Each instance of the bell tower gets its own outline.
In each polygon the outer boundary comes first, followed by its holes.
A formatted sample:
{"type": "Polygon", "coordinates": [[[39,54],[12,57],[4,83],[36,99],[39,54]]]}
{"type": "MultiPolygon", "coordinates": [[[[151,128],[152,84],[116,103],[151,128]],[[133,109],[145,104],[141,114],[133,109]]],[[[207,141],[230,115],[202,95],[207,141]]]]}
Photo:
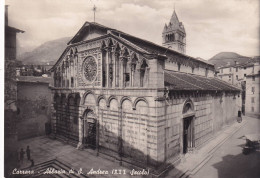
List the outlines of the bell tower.
{"type": "Polygon", "coordinates": [[[165,24],[162,34],[162,46],[170,48],[180,53],[186,54],[186,34],[185,29],[181,21],[180,23],[179,20],[175,11],[175,9],[171,17],[169,24],[165,24]]]}

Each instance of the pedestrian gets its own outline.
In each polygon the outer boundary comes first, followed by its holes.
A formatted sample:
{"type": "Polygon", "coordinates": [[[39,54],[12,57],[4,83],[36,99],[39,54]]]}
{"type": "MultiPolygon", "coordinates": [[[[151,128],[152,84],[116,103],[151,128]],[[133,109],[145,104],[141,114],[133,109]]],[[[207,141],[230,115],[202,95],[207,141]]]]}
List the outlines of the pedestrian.
{"type": "Polygon", "coordinates": [[[30,159],[30,149],[28,145],[26,151],[28,162],[30,159]]]}
{"type": "Polygon", "coordinates": [[[25,151],[24,153],[23,148],[21,148],[20,155],[20,160],[22,164],[23,162],[24,157],[25,151]]]}
{"type": "Polygon", "coordinates": [[[29,167],[33,167],[34,165],[34,160],[33,159],[29,160],[31,161],[31,166],[29,167]]]}

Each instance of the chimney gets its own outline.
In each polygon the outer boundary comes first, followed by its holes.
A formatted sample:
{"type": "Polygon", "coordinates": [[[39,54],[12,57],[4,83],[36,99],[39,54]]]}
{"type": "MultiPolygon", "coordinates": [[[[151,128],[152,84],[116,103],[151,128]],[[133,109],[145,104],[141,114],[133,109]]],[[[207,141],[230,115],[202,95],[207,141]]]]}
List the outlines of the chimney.
{"type": "Polygon", "coordinates": [[[5,26],[8,26],[8,5],[5,5],[5,26]]]}

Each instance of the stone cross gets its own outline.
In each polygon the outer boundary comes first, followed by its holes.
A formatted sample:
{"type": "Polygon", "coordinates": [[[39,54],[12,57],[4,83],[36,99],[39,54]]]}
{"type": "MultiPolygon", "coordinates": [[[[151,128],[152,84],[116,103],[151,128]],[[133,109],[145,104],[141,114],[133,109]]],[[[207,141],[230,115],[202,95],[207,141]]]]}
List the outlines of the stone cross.
{"type": "Polygon", "coordinates": [[[93,9],[92,9],[94,13],[94,23],[95,21],[95,13],[97,9],[95,5],[94,5],[93,9]]]}

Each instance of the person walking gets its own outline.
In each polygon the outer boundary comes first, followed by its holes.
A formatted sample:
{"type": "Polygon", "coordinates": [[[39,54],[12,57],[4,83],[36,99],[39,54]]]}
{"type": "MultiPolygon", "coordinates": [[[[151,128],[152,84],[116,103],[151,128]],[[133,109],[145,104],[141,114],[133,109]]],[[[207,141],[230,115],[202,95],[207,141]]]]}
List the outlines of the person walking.
{"type": "Polygon", "coordinates": [[[20,155],[20,160],[22,164],[23,162],[24,157],[25,151],[24,153],[23,148],[21,148],[20,155]]]}
{"type": "Polygon", "coordinates": [[[28,162],[30,159],[30,149],[28,145],[26,151],[28,162]]]}
{"type": "Polygon", "coordinates": [[[30,160],[31,162],[30,168],[31,167],[35,166],[34,165],[34,160],[33,159],[30,160]]]}

